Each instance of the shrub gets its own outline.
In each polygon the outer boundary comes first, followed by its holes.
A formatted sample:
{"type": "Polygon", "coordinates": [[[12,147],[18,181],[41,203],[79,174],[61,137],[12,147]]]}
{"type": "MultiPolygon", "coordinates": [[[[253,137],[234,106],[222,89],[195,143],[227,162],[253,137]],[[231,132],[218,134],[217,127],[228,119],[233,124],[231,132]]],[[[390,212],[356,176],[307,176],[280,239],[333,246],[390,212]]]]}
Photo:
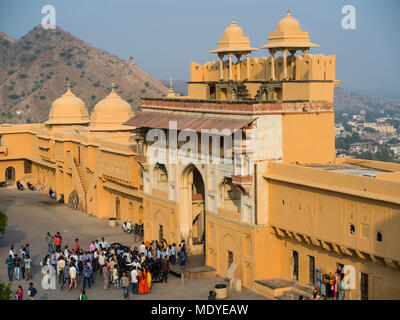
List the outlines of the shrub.
{"type": "Polygon", "coordinates": [[[17,71],[12,69],[8,71],[8,74],[11,75],[17,71]]]}
{"type": "Polygon", "coordinates": [[[17,76],[21,79],[27,78],[27,75],[23,74],[20,74],[17,76]]]}
{"type": "Polygon", "coordinates": [[[82,68],[83,66],[83,62],[81,61],[80,63],[77,63],[74,65],[78,68],[82,68]]]}
{"type": "Polygon", "coordinates": [[[127,101],[128,103],[132,103],[133,101],[132,97],[131,99],[130,97],[127,101]]]}
{"type": "Polygon", "coordinates": [[[5,213],[4,211],[0,210],[0,231],[3,231],[4,232],[8,222],[8,217],[5,213]]]}
{"type": "Polygon", "coordinates": [[[19,98],[19,95],[15,94],[10,94],[12,95],[8,95],[9,98],[15,100],[19,98]]]}
{"type": "Polygon", "coordinates": [[[53,65],[50,63],[44,63],[46,64],[42,64],[41,67],[46,68],[50,67],[53,65]]]}
{"type": "Polygon", "coordinates": [[[14,86],[9,86],[8,89],[10,91],[12,91],[14,88],[14,86]]]}
{"type": "Polygon", "coordinates": [[[7,285],[1,282],[0,283],[0,300],[10,300],[11,298],[11,283],[10,281],[7,285]]]}
{"type": "Polygon", "coordinates": [[[45,96],[41,96],[39,97],[41,100],[45,100],[47,98],[45,96]]]}
{"type": "Polygon", "coordinates": [[[94,88],[95,87],[99,87],[100,85],[100,81],[95,82],[97,83],[93,83],[94,88]]]}

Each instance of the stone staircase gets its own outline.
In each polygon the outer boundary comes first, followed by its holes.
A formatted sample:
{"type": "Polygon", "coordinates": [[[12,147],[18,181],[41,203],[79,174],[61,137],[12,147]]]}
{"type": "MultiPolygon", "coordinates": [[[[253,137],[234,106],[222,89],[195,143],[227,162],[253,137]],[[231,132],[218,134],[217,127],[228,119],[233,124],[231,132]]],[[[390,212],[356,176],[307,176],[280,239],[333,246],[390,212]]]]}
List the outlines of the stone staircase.
{"type": "Polygon", "coordinates": [[[304,300],[310,300],[314,287],[306,285],[300,285],[294,280],[289,280],[281,278],[272,278],[274,279],[256,280],[254,289],[258,293],[271,297],[276,300],[298,300],[300,295],[302,295],[304,300]]]}
{"type": "Polygon", "coordinates": [[[88,190],[88,183],[86,179],[85,170],[86,170],[83,166],[79,165],[76,165],[80,181],[81,181],[82,186],[85,193],[86,194],[88,190]]]}
{"type": "Polygon", "coordinates": [[[240,100],[250,100],[251,98],[249,93],[246,87],[242,82],[241,84],[237,86],[237,99],[240,100]]]}

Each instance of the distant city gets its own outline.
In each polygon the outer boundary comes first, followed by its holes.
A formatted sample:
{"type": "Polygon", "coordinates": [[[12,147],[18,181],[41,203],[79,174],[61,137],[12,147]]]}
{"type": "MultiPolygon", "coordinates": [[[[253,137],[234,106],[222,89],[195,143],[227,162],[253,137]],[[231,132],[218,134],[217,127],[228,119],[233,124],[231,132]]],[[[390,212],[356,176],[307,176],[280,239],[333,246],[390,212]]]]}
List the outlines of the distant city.
{"type": "Polygon", "coordinates": [[[381,110],[378,112],[372,112],[361,110],[356,114],[345,112],[336,115],[335,124],[336,148],[336,153],[337,157],[349,157],[389,162],[395,162],[400,163],[400,104],[398,104],[398,111],[381,110]]]}

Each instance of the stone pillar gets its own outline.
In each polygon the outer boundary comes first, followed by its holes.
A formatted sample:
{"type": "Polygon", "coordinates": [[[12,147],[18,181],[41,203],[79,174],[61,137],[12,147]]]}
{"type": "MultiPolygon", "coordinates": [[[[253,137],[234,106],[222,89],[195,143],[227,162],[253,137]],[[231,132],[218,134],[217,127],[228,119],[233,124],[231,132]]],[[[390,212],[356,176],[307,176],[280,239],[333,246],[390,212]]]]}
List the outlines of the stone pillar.
{"type": "Polygon", "coordinates": [[[239,55],[235,55],[237,59],[237,64],[236,62],[237,70],[237,75],[238,73],[237,80],[240,81],[241,81],[241,71],[240,62],[241,54],[237,54],[239,55]]]}
{"type": "Polygon", "coordinates": [[[246,79],[249,80],[250,80],[250,53],[247,53],[246,56],[246,79]]]}
{"type": "Polygon", "coordinates": [[[283,49],[282,51],[283,55],[283,80],[286,80],[288,78],[287,73],[287,49],[283,49]]]}
{"type": "Polygon", "coordinates": [[[295,56],[296,50],[290,50],[291,58],[292,56],[291,61],[291,67],[290,78],[291,80],[295,80],[296,75],[295,75],[294,71],[295,61],[295,56]]]}
{"type": "Polygon", "coordinates": [[[269,51],[271,55],[271,71],[270,80],[274,81],[276,80],[275,69],[275,60],[274,58],[275,50],[271,49],[269,49],[269,51]]]}
{"type": "Polygon", "coordinates": [[[224,55],[222,54],[218,54],[219,60],[219,80],[222,81],[223,81],[223,57],[224,55]]]}
{"type": "Polygon", "coordinates": [[[229,60],[229,81],[232,81],[233,80],[232,77],[233,79],[232,74],[232,54],[230,53],[228,54],[229,60]]]}

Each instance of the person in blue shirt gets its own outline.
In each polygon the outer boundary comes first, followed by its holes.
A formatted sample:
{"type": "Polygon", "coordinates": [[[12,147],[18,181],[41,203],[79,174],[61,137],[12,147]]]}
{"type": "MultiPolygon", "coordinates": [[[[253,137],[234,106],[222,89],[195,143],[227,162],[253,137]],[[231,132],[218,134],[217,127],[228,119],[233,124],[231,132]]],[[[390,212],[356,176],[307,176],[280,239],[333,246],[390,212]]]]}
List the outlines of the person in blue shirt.
{"type": "Polygon", "coordinates": [[[34,287],[32,282],[29,283],[28,294],[28,298],[29,296],[30,300],[34,300],[35,296],[37,295],[37,291],[35,287],[34,287]]]}
{"type": "Polygon", "coordinates": [[[70,269],[70,265],[68,261],[65,265],[64,269],[63,270],[63,282],[61,286],[61,290],[63,289],[66,282],[68,281],[68,288],[70,285],[71,280],[69,271],[70,269]]]}
{"type": "Polygon", "coordinates": [[[83,290],[85,290],[86,286],[86,284],[87,282],[90,290],[91,286],[91,276],[92,272],[89,266],[85,263],[84,265],[83,272],[84,279],[83,284],[83,290]]]}
{"type": "Polygon", "coordinates": [[[7,268],[9,280],[10,282],[13,281],[14,272],[14,262],[12,256],[13,255],[9,255],[9,257],[5,260],[5,264],[7,264],[7,268]]]}

